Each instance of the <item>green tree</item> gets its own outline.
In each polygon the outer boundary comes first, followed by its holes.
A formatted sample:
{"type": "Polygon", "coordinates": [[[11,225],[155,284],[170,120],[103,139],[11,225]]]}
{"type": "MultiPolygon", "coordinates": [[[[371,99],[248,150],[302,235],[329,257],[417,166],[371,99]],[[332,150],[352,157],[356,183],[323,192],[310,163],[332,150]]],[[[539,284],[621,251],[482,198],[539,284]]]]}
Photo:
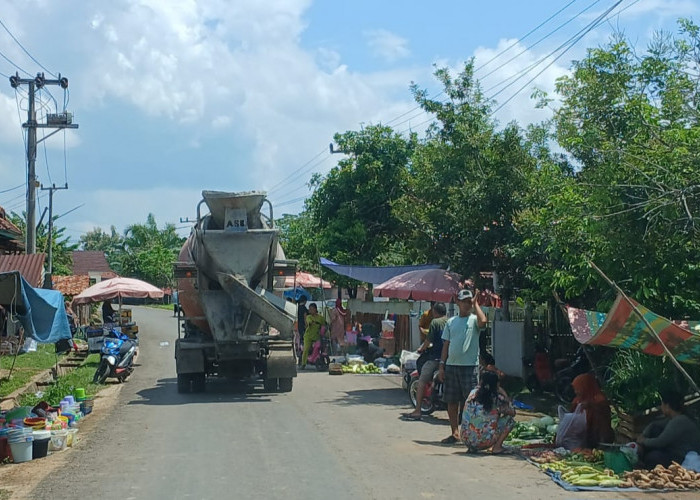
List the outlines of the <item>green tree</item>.
{"type": "Polygon", "coordinates": [[[315,246],[311,219],[305,211],[297,215],[289,214],[285,214],[274,222],[281,229],[280,242],[285,253],[286,258],[298,260],[300,269],[312,272],[316,270],[318,265],[315,246]]]}
{"type": "Polygon", "coordinates": [[[429,128],[426,140],[416,149],[410,163],[408,189],[395,206],[395,213],[415,254],[414,259],[448,264],[456,271],[467,276],[486,270],[497,270],[504,279],[506,285],[513,286],[519,280],[518,267],[513,261],[507,247],[518,244],[519,236],[513,226],[513,216],[521,208],[522,196],[527,190],[528,174],[536,164],[528,151],[522,131],[513,123],[499,131],[491,115],[491,102],[485,98],[473,73],[473,63],[469,61],[455,78],[447,69],[436,69],[435,76],[442,83],[447,100],[430,99],[426,90],[413,86],[414,97],[424,110],[435,114],[436,120],[429,128]]]}
{"type": "Polygon", "coordinates": [[[138,278],[160,287],[173,285],[173,263],[176,259],[181,247],[185,240],[177,235],[174,224],[166,223],[163,229],[159,229],[153,214],[149,214],[145,224],[135,224],[128,226],[124,232],[122,249],[117,258],[117,267],[120,274],[138,278]]]}
{"type": "Polygon", "coordinates": [[[575,62],[572,74],[559,80],[557,86],[563,104],[555,110],[556,137],[577,167],[574,179],[568,179],[543,202],[533,204],[519,219],[532,247],[542,251],[550,265],[530,268],[541,286],[553,286],[562,290],[570,297],[586,297],[590,307],[603,300],[606,305],[613,297],[607,285],[588,267],[586,259],[591,259],[633,296],[658,312],[673,317],[700,316],[700,237],[700,162],[696,153],[700,148],[700,126],[698,122],[700,97],[697,75],[700,68],[700,39],[698,27],[687,21],[680,21],[680,35],[658,34],[643,55],[638,54],[623,36],[615,36],[607,46],[589,50],[585,59],[575,62]],[[535,276],[547,266],[547,271],[535,276]]]}
{"type": "MultiPolygon", "coordinates": [[[[55,224],[59,217],[54,215],[53,220],[52,254],[53,274],[58,275],[70,275],[72,272],[72,252],[78,248],[78,245],[70,242],[70,238],[65,235],[65,228],[55,224]]],[[[36,237],[36,246],[37,252],[48,253],[48,224],[42,223],[37,226],[36,237]]],[[[26,213],[19,214],[12,212],[9,219],[22,231],[23,239],[26,240],[26,213]]]]}
{"type": "MultiPolygon", "coordinates": [[[[306,205],[306,211],[312,223],[307,233],[313,242],[306,244],[307,251],[315,247],[316,254],[344,263],[362,265],[383,265],[408,262],[402,251],[402,245],[398,240],[398,219],[393,215],[392,204],[403,195],[407,179],[408,164],[416,142],[414,134],[407,139],[386,126],[374,125],[359,131],[350,131],[334,136],[339,149],[348,155],[324,177],[316,176],[310,181],[314,190],[306,205]]],[[[342,286],[350,286],[354,283],[339,276],[334,276],[334,280],[342,286]]]]}
{"type": "Polygon", "coordinates": [[[117,266],[119,254],[122,250],[123,240],[122,236],[117,232],[116,227],[112,225],[109,233],[103,231],[100,227],[96,227],[92,230],[80,236],[80,246],[82,250],[89,251],[103,251],[105,254],[110,266],[117,266]]]}

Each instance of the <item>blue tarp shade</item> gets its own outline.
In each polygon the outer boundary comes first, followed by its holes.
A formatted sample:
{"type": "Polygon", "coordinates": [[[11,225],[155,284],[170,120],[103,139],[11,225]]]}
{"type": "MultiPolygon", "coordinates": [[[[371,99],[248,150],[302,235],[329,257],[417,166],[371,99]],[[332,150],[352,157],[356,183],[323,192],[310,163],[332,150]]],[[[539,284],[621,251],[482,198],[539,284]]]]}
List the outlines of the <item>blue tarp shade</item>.
{"type": "Polygon", "coordinates": [[[62,339],[71,339],[71,333],[65,309],[63,295],[57,290],[37,289],[30,286],[18,272],[9,273],[0,273],[0,296],[4,307],[10,311],[14,308],[25,331],[25,336],[30,337],[40,343],[55,343],[62,339]]]}
{"type": "Polygon", "coordinates": [[[432,264],[408,266],[390,266],[378,267],[366,266],[344,265],[333,262],[325,258],[321,257],[320,264],[338,274],[360,281],[373,284],[380,284],[394,277],[407,272],[428,269],[440,269],[441,265],[432,264]]]}

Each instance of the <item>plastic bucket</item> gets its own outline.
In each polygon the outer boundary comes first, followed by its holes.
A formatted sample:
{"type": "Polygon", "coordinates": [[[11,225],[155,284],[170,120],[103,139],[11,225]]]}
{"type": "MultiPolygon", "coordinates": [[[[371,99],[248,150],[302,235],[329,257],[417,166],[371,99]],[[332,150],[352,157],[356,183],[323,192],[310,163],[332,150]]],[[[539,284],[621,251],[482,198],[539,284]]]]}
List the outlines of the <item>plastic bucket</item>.
{"type": "Polygon", "coordinates": [[[68,430],[66,442],[67,443],[67,447],[71,447],[77,442],[77,438],[78,428],[73,428],[68,430]]]}
{"type": "Polygon", "coordinates": [[[0,462],[1,462],[8,458],[12,458],[11,450],[9,445],[7,436],[0,436],[0,462]]]}
{"type": "Polygon", "coordinates": [[[93,408],[94,400],[91,398],[86,398],[85,400],[81,402],[80,408],[82,413],[85,415],[87,415],[91,413],[93,408]]]}
{"type": "Polygon", "coordinates": [[[20,463],[30,461],[32,460],[33,443],[30,439],[29,441],[15,442],[10,442],[9,446],[10,446],[14,463],[20,463]]]}
{"type": "Polygon", "coordinates": [[[42,458],[47,456],[51,435],[50,431],[34,431],[33,436],[33,440],[32,444],[33,448],[33,459],[42,458]]]}
{"type": "Polygon", "coordinates": [[[82,400],[86,398],[86,393],[84,388],[76,388],[74,394],[76,401],[82,400]]]}
{"type": "Polygon", "coordinates": [[[56,431],[51,431],[50,447],[51,451],[61,451],[67,448],[67,436],[68,434],[66,430],[58,430],[56,431]]]}

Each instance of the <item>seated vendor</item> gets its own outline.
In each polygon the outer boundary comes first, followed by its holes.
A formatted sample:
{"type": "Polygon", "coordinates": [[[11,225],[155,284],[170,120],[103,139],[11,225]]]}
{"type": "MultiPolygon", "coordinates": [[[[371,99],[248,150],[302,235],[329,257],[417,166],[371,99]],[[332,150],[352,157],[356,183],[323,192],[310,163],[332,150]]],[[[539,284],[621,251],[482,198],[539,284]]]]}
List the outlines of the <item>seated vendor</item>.
{"type": "Polygon", "coordinates": [[[578,376],[572,381],[572,386],[576,395],[572,403],[572,411],[574,411],[580,403],[586,412],[586,448],[595,448],[601,443],[611,443],[614,438],[614,434],[611,424],[611,416],[610,403],[602,392],[597,381],[592,373],[587,373],[578,376]]]}
{"type": "Polygon", "coordinates": [[[657,421],[650,424],[638,439],[638,443],[642,446],[643,460],[646,467],[651,469],[660,464],[667,468],[674,461],[681,464],[689,451],[700,452],[700,429],[695,421],[683,413],[683,396],[675,391],[666,391],[661,393],[661,410],[666,419],[661,422],[657,421]]]}
{"type": "Polygon", "coordinates": [[[110,300],[104,300],[102,307],[102,311],[103,323],[113,323],[117,321],[115,315],[116,311],[112,308],[110,300]]]}

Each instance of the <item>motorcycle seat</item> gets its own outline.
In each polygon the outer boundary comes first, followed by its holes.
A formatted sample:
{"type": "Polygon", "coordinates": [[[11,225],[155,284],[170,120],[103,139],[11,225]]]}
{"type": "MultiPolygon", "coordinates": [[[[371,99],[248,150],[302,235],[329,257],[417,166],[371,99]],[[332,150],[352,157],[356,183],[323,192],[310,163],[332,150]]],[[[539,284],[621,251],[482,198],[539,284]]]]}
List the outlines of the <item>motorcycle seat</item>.
{"type": "Polygon", "coordinates": [[[125,341],[120,347],[119,352],[120,356],[125,354],[130,350],[133,345],[133,341],[125,341]]]}

